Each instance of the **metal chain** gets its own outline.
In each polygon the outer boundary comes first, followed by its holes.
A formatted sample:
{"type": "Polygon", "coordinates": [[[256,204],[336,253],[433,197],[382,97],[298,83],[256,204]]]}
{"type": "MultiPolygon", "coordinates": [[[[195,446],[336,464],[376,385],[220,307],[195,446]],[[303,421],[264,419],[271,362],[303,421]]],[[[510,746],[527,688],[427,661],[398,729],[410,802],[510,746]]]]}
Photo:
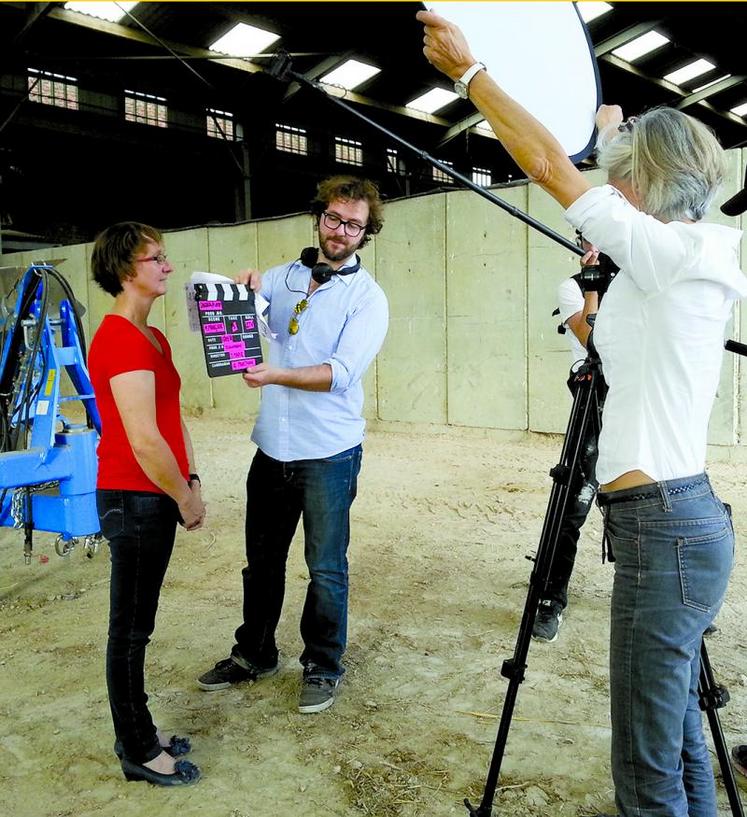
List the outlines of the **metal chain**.
{"type": "Polygon", "coordinates": [[[10,513],[14,523],[13,528],[21,528],[24,524],[24,509],[25,499],[28,495],[41,492],[52,488],[59,487],[59,481],[49,481],[51,482],[40,483],[36,485],[20,487],[16,489],[13,493],[11,501],[11,509],[10,513]]]}

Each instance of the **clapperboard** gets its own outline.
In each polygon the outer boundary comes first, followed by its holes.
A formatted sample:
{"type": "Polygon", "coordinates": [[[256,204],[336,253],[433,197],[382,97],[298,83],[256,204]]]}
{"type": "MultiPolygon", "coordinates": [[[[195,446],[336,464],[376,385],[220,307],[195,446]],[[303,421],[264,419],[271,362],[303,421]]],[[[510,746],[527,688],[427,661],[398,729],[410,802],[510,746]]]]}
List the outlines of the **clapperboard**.
{"type": "Polygon", "coordinates": [[[228,283],[195,283],[194,290],[208,375],[214,377],[240,373],[263,361],[257,324],[254,293],[247,285],[228,283]]]}

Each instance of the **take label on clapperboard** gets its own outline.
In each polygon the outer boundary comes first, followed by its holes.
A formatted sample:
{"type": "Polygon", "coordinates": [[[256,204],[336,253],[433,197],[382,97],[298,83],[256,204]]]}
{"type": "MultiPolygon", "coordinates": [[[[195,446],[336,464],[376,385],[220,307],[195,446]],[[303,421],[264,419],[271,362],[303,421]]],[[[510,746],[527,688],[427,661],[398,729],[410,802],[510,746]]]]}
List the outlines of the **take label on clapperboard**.
{"type": "Polygon", "coordinates": [[[246,285],[230,283],[194,283],[194,298],[208,375],[214,377],[241,373],[263,361],[254,294],[246,285]]]}

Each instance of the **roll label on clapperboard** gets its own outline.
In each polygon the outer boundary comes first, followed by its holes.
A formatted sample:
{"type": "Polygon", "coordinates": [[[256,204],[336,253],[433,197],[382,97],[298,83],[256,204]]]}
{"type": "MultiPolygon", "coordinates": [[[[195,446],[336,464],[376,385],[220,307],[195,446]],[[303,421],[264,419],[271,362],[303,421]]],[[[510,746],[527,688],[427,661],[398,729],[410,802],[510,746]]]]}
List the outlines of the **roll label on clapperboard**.
{"type": "Polygon", "coordinates": [[[194,291],[208,375],[216,377],[242,372],[263,361],[260,343],[254,293],[246,285],[229,283],[194,283],[194,291]]]}

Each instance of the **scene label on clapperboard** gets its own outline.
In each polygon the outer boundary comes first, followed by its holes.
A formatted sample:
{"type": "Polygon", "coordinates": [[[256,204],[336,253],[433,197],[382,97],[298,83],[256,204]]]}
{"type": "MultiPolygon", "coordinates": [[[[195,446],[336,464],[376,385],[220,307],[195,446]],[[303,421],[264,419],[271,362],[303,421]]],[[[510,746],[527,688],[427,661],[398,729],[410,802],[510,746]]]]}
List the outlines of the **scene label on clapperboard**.
{"type": "Polygon", "coordinates": [[[206,363],[207,373],[211,378],[241,373],[263,361],[260,336],[271,339],[272,335],[264,317],[269,306],[268,302],[245,285],[235,283],[226,277],[207,272],[195,272],[185,287],[190,330],[200,334],[206,363]]]}

